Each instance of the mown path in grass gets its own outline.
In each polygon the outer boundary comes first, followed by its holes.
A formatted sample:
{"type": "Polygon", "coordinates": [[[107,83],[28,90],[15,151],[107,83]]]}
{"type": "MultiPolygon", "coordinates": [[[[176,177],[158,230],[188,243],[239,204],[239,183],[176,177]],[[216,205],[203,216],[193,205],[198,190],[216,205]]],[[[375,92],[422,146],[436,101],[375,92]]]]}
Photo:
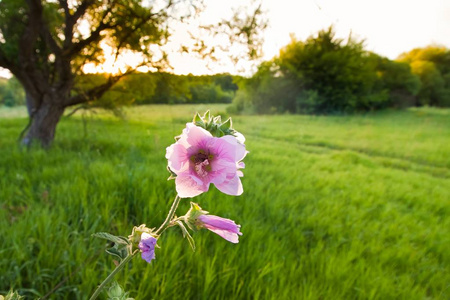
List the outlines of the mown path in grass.
{"type": "MultiPolygon", "coordinates": [[[[224,196],[214,188],[194,200],[213,214],[233,219],[242,226],[243,235],[236,246],[209,232],[194,233],[198,251],[193,253],[179,231],[173,230],[161,238],[154,262],[150,265],[138,259],[116,279],[137,299],[450,299],[450,111],[426,108],[406,111],[392,111],[356,116],[235,116],[234,126],[246,136],[249,154],[245,161],[244,194],[239,197],[224,196]]],[[[62,120],[54,147],[47,152],[38,149],[28,152],[19,150],[14,141],[27,120],[18,118],[0,118],[0,196],[2,208],[0,212],[0,292],[13,287],[30,298],[46,296],[57,284],[63,282],[50,299],[84,299],[114,265],[103,251],[104,242],[90,238],[93,232],[106,231],[126,236],[134,225],[145,223],[150,226],[159,226],[174,194],[173,181],[167,181],[165,150],[196,110],[205,110],[204,106],[142,106],[128,109],[127,121],[121,121],[102,113],[87,116],[85,125],[80,117],[62,120]]],[[[225,112],[226,106],[213,105],[213,112],[225,112]]],[[[180,214],[187,210],[189,202],[181,203],[180,214]]]]}

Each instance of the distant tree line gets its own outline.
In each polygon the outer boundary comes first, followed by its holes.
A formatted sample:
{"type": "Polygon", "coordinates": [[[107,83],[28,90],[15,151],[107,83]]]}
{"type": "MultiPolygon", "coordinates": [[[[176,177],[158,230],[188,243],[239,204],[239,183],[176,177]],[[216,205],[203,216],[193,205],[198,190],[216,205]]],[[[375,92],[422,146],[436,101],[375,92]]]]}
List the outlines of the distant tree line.
{"type": "MultiPolygon", "coordinates": [[[[362,43],[351,38],[345,40],[336,38],[332,27],[308,38],[305,42],[294,39],[288,45],[281,49],[278,56],[259,65],[257,72],[249,78],[224,74],[199,76],[189,75],[176,75],[168,73],[135,73],[122,78],[115,86],[96,101],[85,103],[85,107],[101,107],[114,110],[125,104],[234,103],[230,108],[231,112],[274,113],[342,113],[383,109],[390,107],[401,108],[426,105],[442,107],[450,107],[450,50],[444,47],[434,46],[416,49],[402,55],[394,61],[365,50],[362,43]]],[[[18,81],[13,78],[9,80],[0,79],[0,104],[11,106],[25,104],[25,95],[18,81]]],[[[74,90],[79,93],[100,85],[107,80],[109,74],[88,74],[77,77],[74,90]]]]}
{"type": "Polygon", "coordinates": [[[255,74],[250,78],[243,78],[238,82],[239,90],[233,102],[232,111],[244,111],[260,113],[333,113],[375,110],[390,107],[402,107],[429,105],[444,107],[450,107],[450,50],[443,47],[433,46],[421,49],[415,49],[393,61],[365,50],[362,43],[349,37],[346,41],[336,38],[333,28],[331,27],[302,42],[292,38],[291,43],[281,49],[279,55],[270,61],[262,63],[255,74]]]}
{"type": "MultiPolygon", "coordinates": [[[[196,76],[192,75],[177,75],[159,72],[161,73],[137,73],[126,76],[122,79],[99,99],[91,103],[92,106],[105,108],[114,110],[122,105],[131,104],[155,104],[210,103],[231,103],[236,93],[238,87],[235,82],[235,77],[228,74],[223,74],[196,76]]],[[[25,103],[25,96],[22,87],[15,78],[9,80],[3,79],[0,80],[0,103],[7,106],[22,105],[25,103]]],[[[75,87],[75,91],[82,91],[97,86],[108,79],[109,74],[88,74],[77,77],[75,87]]]]}
{"type": "Polygon", "coordinates": [[[8,79],[0,77],[0,104],[7,106],[25,105],[25,93],[22,86],[16,78],[12,78],[8,80],[8,79]]]}

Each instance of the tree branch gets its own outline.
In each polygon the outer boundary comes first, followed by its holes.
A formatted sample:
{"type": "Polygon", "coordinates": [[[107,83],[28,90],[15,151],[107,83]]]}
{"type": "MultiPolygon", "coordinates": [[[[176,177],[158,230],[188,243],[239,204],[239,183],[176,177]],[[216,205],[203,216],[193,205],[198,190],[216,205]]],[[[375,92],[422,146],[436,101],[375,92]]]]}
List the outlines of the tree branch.
{"type": "Polygon", "coordinates": [[[33,55],[34,45],[38,37],[40,29],[41,22],[41,18],[43,10],[42,3],[38,0],[27,0],[26,2],[29,8],[28,21],[27,25],[24,32],[21,37],[19,43],[19,57],[23,61],[29,60],[29,57],[33,55]]]}
{"type": "Polygon", "coordinates": [[[84,92],[80,92],[80,93],[68,99],[68,101],[64,103],[64,106],[67,107],[88,102],[94,100],[98,99],[123,77],[132,73],[136,70],[132,69],[122,74],[115,76],[110,76],[107,82],[103,84],[97,86],[89,90],[84,92]]]}
{"type": "Polygon", "coordinates": [[[67,0],[59,0],[60,7],[64,9],[65,17],[65,23],[64,34],[65,38],[63,48],[68,49],[72,45],[73,29],[78,20],[85,14],[87,10],[96,1],[92,0],[88,0],[82,1],[80,5],[78,6],[76,11],[72,15],[68,6],[67,0]]]}
{"type": "MultiPolygon", "coordinates": [[[[103,21],[111,10],[111,5],[105,11],[97,28],[93,31],[92,31],[90,36],[85,39],[78,41],[80,42],[74,43],[70,42],[70,46],[67,49],[64,54],[66,54],[70,57],[80,52],[84,48],[90,44],[94,42],[98,42],[101,37],[100,35],[103,30],[114,28],[114,25],[107,23],[103,23],[103,21]]],[[[91,2],[92,1],[84,1],[80,7],[80,14],[87,9],[91,2]],[[87,3],[86,7],[82,7],[83,3],[87,3]]],[[[72,39],[73,27],[76,22],[77,19],[75,19],[75,22],[72,24],[71,33],[65,33],[70,35],[70,40],[72,39]]],[[[78,14],[74,14],[75,17],[78,14]]],[[[77,17],[78,19],[81,15],[77,17]]],[[[67,41],[67,36],[66,39],[67,41]]]]}

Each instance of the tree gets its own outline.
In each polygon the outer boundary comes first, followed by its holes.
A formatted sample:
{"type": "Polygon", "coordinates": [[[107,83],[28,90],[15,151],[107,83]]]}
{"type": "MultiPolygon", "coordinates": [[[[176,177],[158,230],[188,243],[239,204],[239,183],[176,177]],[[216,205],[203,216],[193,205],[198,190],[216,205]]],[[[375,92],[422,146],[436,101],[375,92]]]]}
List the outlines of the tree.
{"type": "Polygon", "coordinates": [[[364,50],[362,42],[355,41],[350,36],[346,41],[336,38],[333,28],[331,27],[304,41],[299,41],[293,38],[289,44],[281,49],[279,56],[272,60],[261,64],[258,70],[251,79],[240,81],[240,89],[234,103],[244,108],[246,103],[250,103],[254,111],[263,113],[278,112],[309,113],[321,113],[350,112],[362,110],[370,110],[379,108],[388,102],[389,93],[383,89],[377,72],[378,62],[370,53],[364,50]]]}
{"type": "Polygon", "coordinates": [[[368,54],[363,47],[363,43],[356,41],[349,36],[346,42],[335,37],[334,29],[331,27],[326,30],[322,30],[315,36],[310,37],[304,42],[293,39],[290,44],[280,51],[279,61],[280,71],[285,77],[301,84],[304,91],[308,91],[307,96],[297,98],[301,103],[305,97],[308,108],[318,112],[353,111],[372,109],[374,102],[386,101],[386,97],[372,93],[374,85],[377,79],[374,65],[368,54]]]}
{"type": "Polygon", "coordinates": [[[416,96],[420,90],[421,84],[419,77],[412,73],[410,65],[404,62],[394,61],[370,52],[369,58],[375,66],[375,71],[377,74],[377,79],[373,89],[373,93],[382,95],[384,94],[389,96],[389,101],[382,101],[376,108],[394,107],[401,108],[417,105],[417,98],[416,96]]]}
{"type": "MultiPolygon", "coordinates": [[[[10,70],[24,87],[30,121],[22,144],[29,145],[35,140],[45,147],[49,146],[54,139],[56,127],[66,108],[98,99],[123,77],[135,71],[137,66],[131,67],[115,75],[109,75],[100,83],[85,90],[76,88],[76,77],[84,73],[84,66],[90,63],[99,65],[105,60],[102,44],[108,45],[112,50],[116,59],[125,52],[138,52],[142,54],[142,64],[159,69],[165,67],[167,55],[151,46],[162,46],[169,38],[171,22],[183,20],[198,13],[200,1],[194,0],[169,0],[153,1],[131,0],[81,0],[77,1],[61,0],[1,0],[0,5],[0,66],[10,70]]],[[[247,31],[236,33],[247,38],[247,42],[254,47],[254,43],[247,31]]],[[[261,15],[261,10],[255,10],[255,15],[261,15]]]]}
{"type": "Polygon", "coordinates": [[[424,48],[416,48],[407,53],[400,55],[398,59],[399,61],[409,63],[413,73],[419,77],[421,82],[421,87],[417,96],[419,105],[428,105],[450,107],[450,50],[444,47],[434,46],[429,46],[424,48]]]}

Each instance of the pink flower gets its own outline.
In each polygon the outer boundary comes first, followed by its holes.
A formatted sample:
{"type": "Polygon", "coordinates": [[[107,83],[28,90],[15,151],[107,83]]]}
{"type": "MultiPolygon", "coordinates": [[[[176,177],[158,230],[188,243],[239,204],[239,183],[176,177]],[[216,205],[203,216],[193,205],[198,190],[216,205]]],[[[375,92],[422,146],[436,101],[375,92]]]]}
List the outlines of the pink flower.
{"type": "Polygon", "coordinates": [[[209,131],[188,122],[182,134],[174,144],[167,148],[166,153],[169,169],[177,175],[175,180],[177,193],[182,198],[193,197],[207,191],[211,183],[215,185],[221,192],[231,195],[240,195],[244,192],[240,178],[244,175],[239,169],[245,166],[241,161],[247,153],[244,145],[238,142],[237,138],[231,135],[227,135],[219,138],[212,136],[209,131]]]}
{"type": "Polygon", "coordinates": [[[145,232],[141,234],[141,239],[138,246],[141,251],[141,255],[142,259],[143,259],[149,263],[154,259],[155,259],[155,248],[157,240],[156,238],[149,234],[145,232]]]}
{"type": "Polygon", "coordinates": [[[228,241],[232,243],[239,243],[238,236],[243,234],[240,231],[240,225],[235,224],[235,222],[229,219],[223,218],[217,216],[211,215],[200,215],[198,218],[198,226],[206,228],[211,231],[217,234],[228,241]]]}

